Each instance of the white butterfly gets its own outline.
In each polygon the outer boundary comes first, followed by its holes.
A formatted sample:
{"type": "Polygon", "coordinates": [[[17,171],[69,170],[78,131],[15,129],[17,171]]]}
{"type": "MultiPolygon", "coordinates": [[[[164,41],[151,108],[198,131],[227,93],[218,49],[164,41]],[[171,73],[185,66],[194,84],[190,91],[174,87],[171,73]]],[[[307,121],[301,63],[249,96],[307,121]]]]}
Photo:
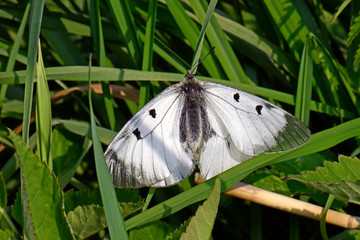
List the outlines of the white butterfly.
{"type": "Polygon", "coordinates": [[[232,167],[261,153],[285,151],[296,147],[306,142],[310,135],[310,131],[302,121],[267,101],[240,90],[216,83],[199,81],[193,74],[188,72],[182,82],[169,87],[153,99],[131,118],[109,145],[105,153],[106,162],[108,166],[115,186],[121,188],[133,188],[149,186],[156,187],[162,187],[174,185],[189,176],[197,165],[203,178],[208,179],[232,167]]]}

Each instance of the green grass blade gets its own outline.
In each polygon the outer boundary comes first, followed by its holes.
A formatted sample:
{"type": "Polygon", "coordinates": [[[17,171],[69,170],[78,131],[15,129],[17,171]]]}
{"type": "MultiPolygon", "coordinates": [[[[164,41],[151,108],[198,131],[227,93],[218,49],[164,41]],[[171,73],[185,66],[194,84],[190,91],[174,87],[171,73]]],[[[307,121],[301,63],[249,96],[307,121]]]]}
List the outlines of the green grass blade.
{"type": "MultiPolygon", "coordinates": [[[[25,8],[23,17],[15,40],[10,53],[9,56],[5,70],[7,72],[13,71],[18,53],[19,51],[21,41],[23,37],[24,31],[27,24],[30,11],[31,7],[30,1],[28,1],[25,8]]],[[[7,88],[7,84],[1,84],[0,89],[0,112],[1,112],[3,100],[5,99],[6,95],[7,88]]]]}
{"type": "Polygon", "coordinates": [[[89,78],[89,103],[91,122],[91,129],[93,144],[94,154],[96,169],[97,176],[99,183],[100,191],[105,213],[106,218],[111,239],[128,239],[128,236],[124,226],[124,221],[120,211],[116,195],[109,171],[105,162],[104,154],[102,148],[96,129],[95,118],[94,116],[91,98],[91,86],[90,75],[89,78]]]}
{"type": "Polygon", "coordinates": [[[135,65],[139,66],[141,62],[142,49],[141,47],[139,38],[133,17],[129,5],[129,1],[107,0],[108,5],[114,19],[117,28],[121,35],[124,42],[135,65]]]}
{"type": "Polygon", "coordinates": [[[196,69],[191,69],[193,72],[193,74],[196,74],[197,70],[197,65],[201,59],[200,58],[202,48],[204,40],[205,34],[206,29],[215,9],[216,5],[218,1],[216,0],[212,0],[206,12],[206,14],[204,22],[202,23],[202,27],[199,35],[197,44],[195,50],[195,52],[192,63],[192,68],[196,67],[196,69]]]}
{"type": "Polygon", "coordinates": [[[310,107],[312,92],[313,67],[313,63],[311,55],[311,44],[313,40],[309,39],[305,44],[303,52],[301,59],[299,74],[297,90],[295,108],[295,116],[301,120],[307,125],[309,125],[310,111],[310,107]]]}
{"type": "Polygon", "coordinates": [[[250,29],[245,27],[237,22],[223,16],[215,12],[214,14],[221,27],[229,36],[234,36],[231,38],[236,44],[232,45],[240,52],[243,52],[248,57],[266,69],[272,72],[274,71],[269,67],[275,67],[277,70],[276,74],[281,74],[282,69],[286,69],[286,71],[293,75],[296,75],[298,70],[298,62],[294,58],[284,51],[275,45],[270,43],[268,40],[257,34],[250,29]],[[267,58],[263,58],[265,54],[267,58]],[[271,65],[268,67],[266,66],[271,65]]]}
{"type": "Polygon", "coordinates": [[[28,47],[28,60],[26,74],[26,79],[24,99],[24,106],[23,129],[23,133],[22,137],[23,141],[27,144],[29,139],[30,119],[31,113],[31,109],[33,98],[34,76],[35,74],[36,62],[37,46],[40,33],[41,24],[43,13],[44,4],[44,0],[33,1],[30,17],[29,23],[30,29],[28,47]]]}
{"type": "MultiPolygon", "coordinates": [[[[92,67],[92,78],[97,81],[144,81],[145,78],[148,81],[156,81],[177,82],[183,80],[183,74],[156,72],[148,72],[135,70],[110,68],[92,67]]],[[[295,98],[293,95],[271,89],[245,84],[237,83],[216,79],[204,77],[201,77],[200,80],[212,81],[231,86],[248,92],[254,94],[292,105],[295,105],[295,98]]],[[[87,81],[87,67],[81,66],[73,66],[71,67],[50,67],[46,69],[48,80],[58,79],[66,81],[87,81]]],[[[342,115],[344,118],[353,119],[357,114],[342,108],[316,101],[311,101],[310,106],[311,111],[314,111],[327,114],[333,116],[338,116],[342,115]]],[[[16,71],[14,72],[0,72],[0,82],[12,84],[20,84],[25,82],[26,71],[16,71]]],[[[136,112],[137,107],[133,110],[136,112]]]]}
{"type": "MultiPolygon", "coordinates": [[[[94,44],[96,57],[100,67],[106,67],[106,56],[104,39],[100,13],[99,0],[93,1],[89,0],[88,3],[90,14],[90,20],[92,33],[94,44]]],[[[108,82],[104,81],[102,84],[104,105],[105,105],[107,120],[108,124],[113,131],[116,125],[116,121],[115,116],[113,105],[113,100],[111,96],[108,82]]]]}
{"type": "Polygon", "coordinates": [[[336,20],[340,14],[341,14],[348,4],[352,2],[352,0],[344,0],[341,4],[334,16],[331,22],[332,25],[336,20]]]}
{"type": "MultiPolygon", "coordinates": [[[[348,139],[360,135],[360,118],[346,122],[338,126],[337,126],[312,135],[309,141],[302,146],[286,152],[269,154],[263,154],[245,162],[218,175],[221,181],[222,191],[226,190],[255,170],[265,166],[308,155],[328,149],[348,139]]],[[[158,220],[176,212],[192,204],[205,199],[208,195],[214,183],[215,178],[213,178],[191,189],[161,203],[151,208],[144,212],[133,217],[125,222],[126,229],[130,229],[147,223],[149,222],[158,220]]]]}
{"type": "MultiPolygon", "coordinates": [[[[250,81],[247,77],[234,52],[223,31],[215,18],[211,18],[207,31],[207,36],[211,44],[216,47],[215,54],[217,56],[220,63],[230,81],[246,83],[250,83],[250,81]]],[[[190,3],[195,13],[200,20],[200,22],[204,22],[205,16],[205,9],[209,8],[205,1],[189,0],[190,3]]]]}
{"type": "Polygon", "coordinates": [[[157,12],[157,6],[158,2],[155,0],[150,0],[149,3],[148,11],[145,34],[144,44],[144,48],[142,66],[142,70],[145,71],[151,71],[152,69],[153,57],[153,49],[154,41],[155,27],[157,12]]]}
{"type": "Polygon", "coordinates": [[[40,158],[41,161],[46,163],[51,171],[53,170],[53,165],[51,149],[52,139],[52,124],[51,126],[52,118],[51,109],[50,94],[47,82],[43,61],[40,42],[39,40],[38,53],[37,76],[36,113],[36,120],[37,142],[37,147],[40,158]]]}
{"type": "Polygon", "coordinates": [[[11,71],[15,68],[14,67],[16,60],[16,55],[18,54],[20,46],[21,41],[23,37],[24,31],[26,27],[28,20],[29,15],[31,7],[30,1],[28,1],[25,8],[19,29],[17,33],[16,38],[12,47],[8,60],[5,71],[11,71]]]}
{"type": "Polygon", "coordinates": [[[292,1],[288,0],[278,0],[280,1],[264,0],[265,3],[270,13],[290,48],[296,59],[299,60],[301,56],[303,45],[306,41],[309,31],[303,22],[299,14],[294,6],[293,7],[292,1]]]}
{"type": "Polygon", "coordinates": [[[322,237],[325,240],[329,239],[328,238],[326,227],[326,217],[327,213],[331,206],[335,198],[335,196],[331,194],[330,194],[328,198],[325,206],[322,212],[320,222],[320,229],[322,237]]]}
{"type": "MultiPolygon", "coordinates": [[[[157,11],[157,0],[150,0],[149,3],[147,19],[146,26],[144,44],[144,49],[142,63],[142,70],[145,71],[152,71],[153,55],[154,35],[155,31],[155,27],[157,11]]],[[[140,84],[140,88],[139,101],[138,108],[140,109],[148,102],[150,95],[150,86],[151,86],[149,82],[141,82],[140,84]]]]}
{"type": "MultiPolygon", "coordinates": [[[[196,24],[191,19],[186,12],[182,4],[177,0],[167,0],[166,2],[169,9],[178,26],[186,38],[193,50],[194,50],[195,52],[200,32],[196,24]]],[[[219,63],[214,54],[210,54],[206,61],[204,61],[203,65],[209,74],[214,77],[219,78],[225,78],[223,71],[219,66],[219,63]]],[[[212,47],[206,40],[203,44],[201,55],[205,56],[211,49],[212,47]]]]}

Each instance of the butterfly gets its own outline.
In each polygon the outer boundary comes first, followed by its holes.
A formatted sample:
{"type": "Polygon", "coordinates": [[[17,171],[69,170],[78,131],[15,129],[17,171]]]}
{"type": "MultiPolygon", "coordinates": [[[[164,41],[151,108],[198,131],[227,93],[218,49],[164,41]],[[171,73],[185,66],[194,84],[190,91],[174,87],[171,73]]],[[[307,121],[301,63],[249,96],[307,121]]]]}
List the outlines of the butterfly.
{"type": "Polygon", "coordinates": [[[235,88],[211,82],[200,81],[189,71],[180,83],[168,87],[149,102],[129,120],[109,145],[105,153],[105,158],[115,187],[123,188],[156,187],[164,187],[176,184],[190,175],[197,166],[203,178],[209,179],[261,153],[278,152],[289,150],[305,143],[310,138],[310,131],[302,121],[266,100],[235,88]]]}

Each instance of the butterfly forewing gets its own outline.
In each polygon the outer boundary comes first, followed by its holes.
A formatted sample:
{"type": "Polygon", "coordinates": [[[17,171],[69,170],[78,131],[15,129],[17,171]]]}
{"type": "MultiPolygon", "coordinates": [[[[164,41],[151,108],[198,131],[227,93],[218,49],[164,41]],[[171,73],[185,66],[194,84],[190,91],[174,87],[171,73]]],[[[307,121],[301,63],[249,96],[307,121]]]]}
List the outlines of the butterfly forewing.
{"type": "Polygon", "coordinates": [[[111,143],[105,153],[106,161],[111,173],[115,187],[125,188],[151,186],[165,186],[176,183],[180,181],[191,173],[193,169],[193,163],[182,147],[179,138],[179,127],[174,128],[175,123],[179,117],[182,98],[177,88],[172,86],[160,94],[141,109],[123,128],[117,135],[111,143]]]}
{"type": "MultiPolygon", "coordinates": [[[[310,135],[310,132],[304,123],[280,108],[260,98],[237,89],[214,83],[207,82],[204,84],[205,94],[208,105],[208,111],[217,116],[226,129],[235,145],[240,151],[246,154],[255,155],[265,152],[271,152],[284,151],[298,146],[306,142],[310,135]]],[[[221,130],[222,133],[218,135],[223,135],[224,130],[221,130]]]]}

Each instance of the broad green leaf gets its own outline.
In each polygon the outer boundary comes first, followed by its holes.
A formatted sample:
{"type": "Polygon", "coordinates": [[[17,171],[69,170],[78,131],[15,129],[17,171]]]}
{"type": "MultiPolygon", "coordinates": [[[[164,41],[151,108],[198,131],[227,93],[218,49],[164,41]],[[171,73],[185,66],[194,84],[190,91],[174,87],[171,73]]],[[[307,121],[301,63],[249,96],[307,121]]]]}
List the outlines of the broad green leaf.
{"type": "Polygon", "coordinates": [[[184,222],[184,223],[180,225],[181,226],[169,235],[168,236],[167,240],[176,240],[180,239],[181,235],[181,234],[185,232],[188,225],[191,219],[190,217],[189,219],[184,222]]]}
{"type": "MultiPolygon", "coordinates": [[[[91,204],[93,205],[84,205],[76,207],[76,208],[68,213],[68,219],[76,236],[81,239],[89,237],[94,234],[103,229],[107,227],[107,224],[103,207],[97,205],[91,204]]],[[[119,205],[121,212],[124,217],[128,216],[142,208],[142,204],[129,202],[120,202],[119,205]]]]}
{"type": "Polygon", "coordinates": [[[69,227],[65,217],[63,206],[63,198],[56,178],[50,171],[46,165],[40,161],[38,157],[32,153],[20,139],[17,135],[10,131],[17,153],[20,157],[21,173],[21,194],[25,234],[31,239],[37,238],[42,239],[73,239],[69,227]]]}
{"type": "Polygon", "coordinates": [[[94,234],[103,229],[107,226],[103,207],[98,206],[94,205],[86,205],[84,206],[78,206],[75,210],[68,213],[68,218],[74,232],[77,238],[82,239],[87,238],[94,234]]]}
{"type": "Polygon", "coordinates": [[[15,240],[16,238],[14,232],[13,232],[8,229],[1,229],[0,232],[0,240],[15,240]]]}
{"type": "Polygon", "coordinates": [[[168,239],[167,237],[171,232],[174,228],[169,224],[165,222],[160,221],[156,221],[158,222],[151,223],[140,227],[133,231],[132,236],[137,240],[164,239],[168,239]]]}
{"type": "Polygon", "coordinates": [[[252,174],[248,177],[244,179],[244,182],[255,186],[264,189],[284,195],[291,196],[292,192],[289,188],[286,182],[279,178],[279,177],[266,172],[266,169],[264,173],[264,171],[258,170],[258,171],[252,174]]]}
{"type": "MultiPolygon", "coordinates": [[[[77,207],[83,205],[89,205],[93,204],[97,205],[102,206],[101,196],[98,187],[93,191],[82,191],[74,192],[74,189],[70,190],[65,193],[65,206],[66,212],[73,211],[77,207]]],[[[121,203],[120,207],[128,205],[135,204],[141,206],[143,201],[139,194],[138,189],[128,190],[130,189],[116,189],[117,200],[121,203]]],[[[132,210],[128,212],[125,208],[120,210],[127,216],[132,210]]]]}
{"type": "Polygon", "coordinates": [[[207,199],[197,210],[195,216],[190,220],[189,224],[186,229],[186,232],[182,234],[181,238],[182,240],[193,239],[205,240],[210,239],[218,208],[220,197],[221,184],[220,179],[216,178],[214,186],[212,190],[207,199]]]}
{"type": "Polygon", "coordinates": [[[309,171],[304,174],[300,175],[291,175],[289,179],[300,181],[308,185],[324,192],[332,194],[336,197],[358,204],[360,204],[360,161],[357,157],[352,158],[341,155],[339,157],[339,162],[324,162],[324,167],[320,167],[315,170],[317,171],[309,171]]]}
{"type": "Polygon", "coordinates": [[[51,171],[53,170],[53,165],[51,149],[52,139],[52,130],[51,119],[52,121],[51,106],[49,88],[47,82],[46,75],[44,67],[42,55],[40,42],[39,40],[38,53],[37,76],[38,82],[37,80],[36,109],[36,119],[37,141],[37,149],[41,161],[46,163],[51,171]]]}
{"type": "Polygon", "coordinates": [[[61,190],[68,184],[70,180],[74,175],[78,166],[85,155],[91,147],[91,143],[88,138],[85,138],[60,128],[55,128],[52,134],[52,149],[54,168],[54,174],[58,177],[61,190]]]}

